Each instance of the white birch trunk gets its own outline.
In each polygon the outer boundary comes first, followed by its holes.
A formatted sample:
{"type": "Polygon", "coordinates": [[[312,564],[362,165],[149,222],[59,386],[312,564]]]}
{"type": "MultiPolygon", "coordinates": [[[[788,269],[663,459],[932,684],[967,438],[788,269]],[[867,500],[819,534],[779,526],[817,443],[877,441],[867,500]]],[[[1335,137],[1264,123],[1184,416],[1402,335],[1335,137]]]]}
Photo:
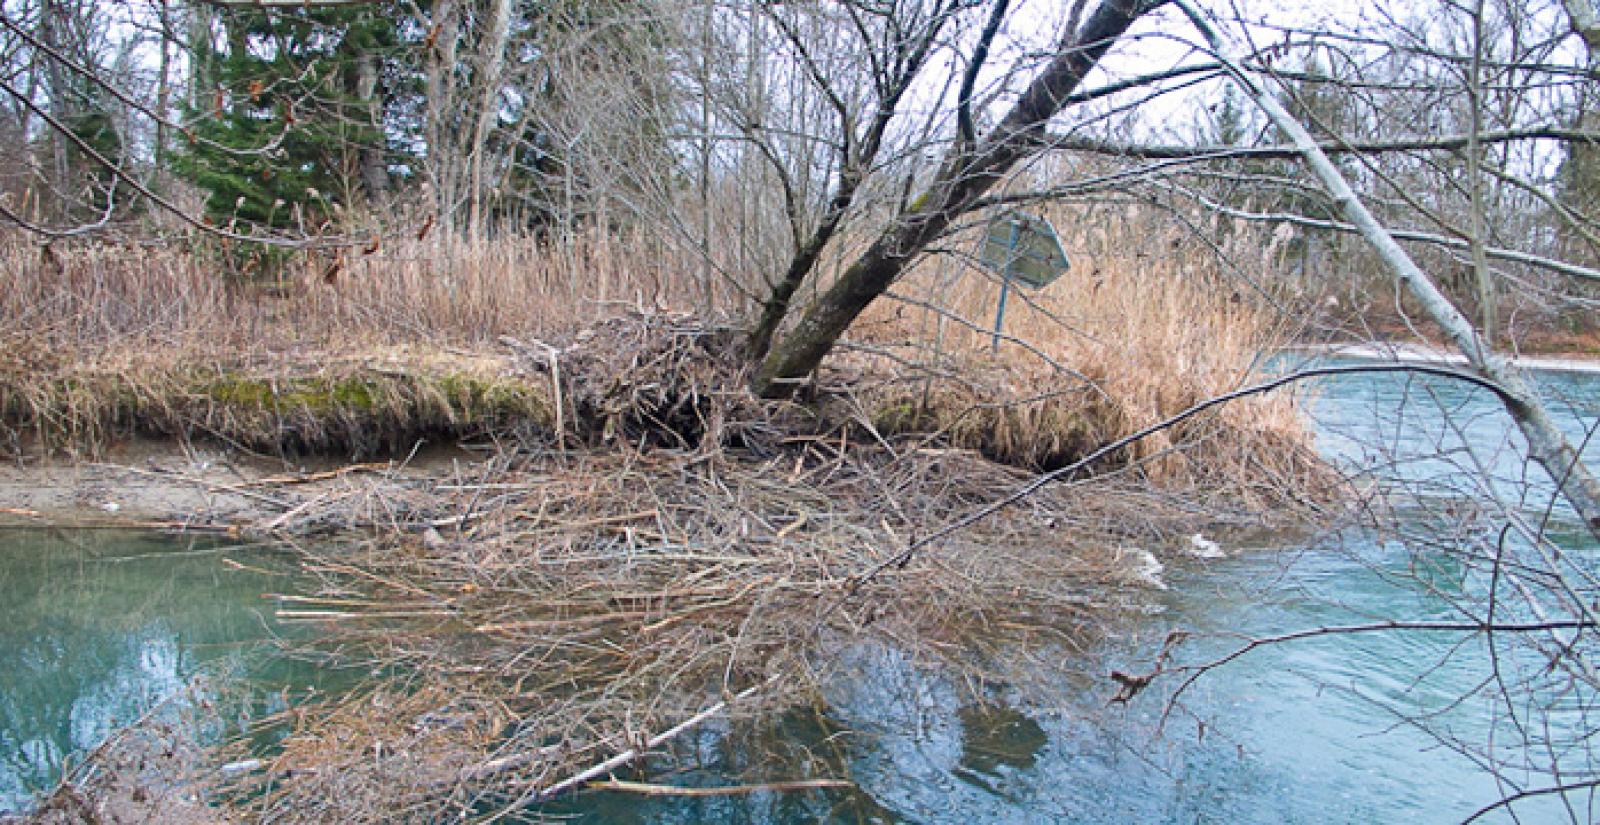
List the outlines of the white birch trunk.
{"type": "Polygon", "coordinates": [[[1371,213],[1308,131],[1258,85],[1226,53],[1220,41],[1203,16],[1186,0],[1173,0],[1204,35],[1219,60],[1225,64],[1236,83],[1301,152],[1314,175],[1323,183],[1348,222],[1352,224],[1469,362],[1475,373],[1503,388],[1502,402],[1528,443],[1529,456],[1551,476],[1564,499],[1574,508],[1590,531],[1600,538],[1600,485],[1519,369],[1494,349],[1371,213]]]}

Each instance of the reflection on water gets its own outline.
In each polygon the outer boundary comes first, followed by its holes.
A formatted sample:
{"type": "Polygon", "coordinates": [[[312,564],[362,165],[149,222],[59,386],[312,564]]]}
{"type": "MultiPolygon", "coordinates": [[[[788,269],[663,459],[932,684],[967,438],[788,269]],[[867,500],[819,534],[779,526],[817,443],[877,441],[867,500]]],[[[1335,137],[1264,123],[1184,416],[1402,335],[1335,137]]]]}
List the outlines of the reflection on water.
{"type": "MultiPolygon", "coordinates": [[[[1109,669],[1146,669],[1172,627],[1200,634],[1183,652],[1189,662],[1221,654],[1243,637],[1386,619],[1458,620],[1457,602],[1485,587],[1483,571],[1459,557],[1354,533],[1278,551],[1251,551],[1213,562],[1173,559],[1155,613],[1133,624],[1094,658],[1063,652],[1053,689],[1042,696],[992,688],[981,700],[887,647],[852,651],[822,704],[755,727],[718,720],[694,732],[675,755],[650,765],[649,781],[689,787],[848,777],[856,788],[689,798],[647,798],[619,793],[589,794],[540,811],[581,823],[1036,822],[1273,823],[1456,822],[1507,792],[1468,756],[1512,759],[1501,771],[1512,782],[1533,782],[1536,764],[1516,764],[1517,732],[1503,715],[1481,636],[1430,632],[1335,635],[1259,650],[1209,674],[1170,707],[1159,684],[1125,706],[1110,706],[1109,669]],[[1456,751],[1504,740],[1512,750],[1464,755],[1456,751]]],[[[173,547],[170,540],[104,536],[85,544],[23,533],[0,534],[0,807],[15,806],[48,782],[65,753],[91,747],[111,729],[204,671],[273,686],[292,680],[257,644],[272,631],[258,594],[284,586],[275,575],[223,565],[214,547],[173,547]]],[[[1315,404],[1322,449],[1419,501],[1438,502],[1441,547],[1481,540],[1466,513],[1472,498],[1488,491],[1540,513],[1550,504],[1549,483],[1526,467],[1494,398],[1444,381],[1386,375],[1334,380],[1321,387],[1315,404]],[[1492,485],[1477,486],[1485,468],[1492,485]]],[[[1585,767],[1591,724],[1569,697],[1549,695],[1548,662],[1513,655],[1500,659],[1501,673],[1557,710],[1540,719],[1585,767]]],[[[1576,436],[1600,413],[1600,387],[1593,378],[1557,377],[1545,387],[1576,436]]],[[[1541,798],[1518,810],[1524,822],[1595,821],[1593,800],[1541,798]]],[[[1556,519],[1557,541],[1578,559],[1592,559],[1594,548],[1556,519]]]]}
{"type": "MultiPolygon", "coordinates": [[[[763,741],[741,749],[727,729],[704,731],[678,774],[652,776],[657,781],[691,785],[814,777],[849,777],[858,789],[703,800],[643,800],[610,793],[564,808],[585,823],[1011,822],[1294,823],[1458,822],[1517,788],[1538,784],[1537,759],[1518,761],[1524,735],[1505,716],[1483,638],[1472,634],[1388,633],[1331,636],[1258,650],[1199,680],[1170,711],[1159,686],[1124,707],[1107,706],[1114,687],[1104,676],[1114,665],[1133,672],[1149,666],[1169,630],[1178,626],[1201,634],[1184,652],[1190,662],[1222,654],[1244,637],[1379,620],[1459,620],[1458,600],[1482,592],[1483,572],[1456,556],[1354,533],[1282,550],[1255,550],[1214,562],[1173,560],[1158,612],[1108,644],[1098,661],[1065,658],[1057,693],[1044,699],[995,693],[984,705],[969,704],[968,694],[887,649],[860,653],[822,711],[792,715],[763,741]],[[1485,757],[1502,760],[1503,786],[1478,764],[1485,757]],[[759,765],[750,754],[776,753],[759,765]]],[[[1552,502],[1550,483],[1521,460],[1519,440],[1493,396],[1442,379],[1384,375],[1340,378],[1317,388],[1315,407],[1320,447],[1329,455],[1443,514],[1440,524],[1469,524],[1466,501],[1489,492],[1541,514],[1552,502]]],[[[1569,433],[1582,440],[1600,412],[1600,384],[1591,376],[1546,376],[1542,388],[1569,433]]],[[[1558,697],[1542,734],[1573,747],[1562,755],[1587,768],[1598,763],[1587,752],[1591,724],[1580,708],[1558,697]]],[[[1519,806],[1520,822],[1597,821],[1595,799],[1543,797],[1519,806]]],[[[1547,701],[1546,662],[1502,653],[1500,668],[1510,682],[1547,701]]],[[[1551,532],[1563,547],[1593,552],[1582,532],[1562,527],[1559,518],[1551,532]]],[[[1483,539],[1465,533],[1438,537],[1438,546],[1483,539]]],[[[1510,822],[1502,813],[1480,821],[1510,822]]]]}
{"type": "MultiPolygon", "coordinates": [[[[709,786],[788,779],[849,777],[857,789],[703,799],[645,799],[621,793],[583,797],[549,813],[573,814],[583,823],[979,822],[984,823],[1444,823],[1460,821],[1505,792],[1475,764],[1418,727],[1402,724],[1398,713],[1421,716],[1467,743],[1482,743],[1504,728],[1491,717],[1492,698],[1480,689],[1488,669],[1484,647],[1449,634],[1375,634],[1331,637],[1257,651],[1197,682],[1162,726],[1166,695],[1155,687],[1124,708],[1107,706],[1114,687],[1103,675],[1062,674],[1060,695],[1023,699],[999,691],[987,704],[967,704],[966,692],[887,649],[859,653],[851,671],[859,676],[833,688],[826,709],[793,712],[773,729],[758,734],[713,727],[647,780],[683,786],[709,786]]],[[[1107,658],[1127,668],[1146,665],[1169,627],[1179,625],[1204,633],[1258,635],[1393,615],[1421,619],[1450,617],[1449,598],[1416,591],[1362,551],[1401,565],[1403,557],[1374,544],[1358,549],[1349,543],[1298,549],[1285,558],[1268,552],[1207,564],[1175,565],[1161,615],[1106,651],[1107,658]]],[[[1566,821],[1558,801],[1542,798],[1519,808],[1523,822],[1566,821]]],[[[1231,648],[1229,637],[1220,634],[1186,651],[1189,659],[1203,659],[1231,648]]]]}
{"type": "Polygon", "coordinates": [[[1048,742],[1048,736],[1036,721],[1014,708],[997,704],[981,704],[962,707],[957,713],[961,734],[961,753],[957,770],[959,777],[991,792],[997,790],[986,779],[1001,779],[1011,770],[1025,771],[1035,767],[1040,753],[1048,742]]]}
{"type": "Polygon", "coordinates": [[[11,530],[0,532],[0,810],[21,808],[37,791],[51,787],[65,758],[90,751],[117,727],[131,723],[163,699],[176,708],[204,705],[228,712],[234,722],[251,712],[272,711],[275,691],[287,685],[297,669],[272,655],[270,607],[260,596],[284,588],[283,564],[268,551],[228,550],[219,544],[132,533],[81,531],[70,533],[11,530]],[[253,700],[239,704],[251,686],[260,687],[253,700]],[[229,557],[248,562],[247,566],[226,564],[229,557]]]}

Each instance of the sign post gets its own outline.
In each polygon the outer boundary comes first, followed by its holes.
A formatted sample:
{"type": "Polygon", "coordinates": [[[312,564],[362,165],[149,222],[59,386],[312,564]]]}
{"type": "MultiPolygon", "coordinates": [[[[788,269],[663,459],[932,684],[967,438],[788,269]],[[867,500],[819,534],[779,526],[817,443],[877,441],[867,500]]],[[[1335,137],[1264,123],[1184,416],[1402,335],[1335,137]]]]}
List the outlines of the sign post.
{"type": "Polygon", "coordinates": [[[987,229],[980,257],[982,263],[1001,276],[1001,285],[991,349],[998,352],[1009,291],[1012,283],[1032,289],[1042,288],[1057,279],[1068,270],[1070,263],[1051,224],[1041,217],[1008,210],[992,219],[987,229]]]}

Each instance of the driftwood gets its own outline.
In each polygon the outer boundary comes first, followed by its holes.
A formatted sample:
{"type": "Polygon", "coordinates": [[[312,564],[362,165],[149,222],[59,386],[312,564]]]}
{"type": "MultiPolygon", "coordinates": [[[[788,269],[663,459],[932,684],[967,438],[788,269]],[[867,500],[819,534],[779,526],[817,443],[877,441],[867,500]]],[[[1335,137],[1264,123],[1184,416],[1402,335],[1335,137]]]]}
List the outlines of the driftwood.
{"type": "Polygon", "coordinates": [[[577,789],[592,781],[633,764],[643,758],[652,750],[656,749],[728,710],[734,703],[754,697],[763,690],[771,688],[780,680],[780,676],[773,676],[763,683],[748,687],[732,697],[713,704],[668,730],[647,739],[642,746],[625,750],[593,766],[556,783],[528,792],[501,811],[500,817],[532,805],[551,800],[563,794],[577,789]]]}

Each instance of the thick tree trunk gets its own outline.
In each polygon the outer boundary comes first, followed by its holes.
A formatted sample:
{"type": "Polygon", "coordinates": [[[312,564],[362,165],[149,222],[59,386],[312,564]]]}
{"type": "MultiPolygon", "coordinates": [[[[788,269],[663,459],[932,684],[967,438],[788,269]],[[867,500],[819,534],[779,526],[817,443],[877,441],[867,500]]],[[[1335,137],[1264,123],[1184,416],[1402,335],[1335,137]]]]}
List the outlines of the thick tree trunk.
{"type": "Polygon", "coordinates": [[[950,153],[933,183],[911,205],[829,289],[809,306],[795,328],[770,348],[756,376],[755,389],[766,396],[784,395],[813,371],[860,312],[887,289],[913,259],[941,235],[1020,160],[1038,149],[1046,123],[1063,108],[1069,94],[1138,17],[1161,5],[1161,0],[1103,0],[1080,30],[1062,43],[1056,56],[1028,88],[1003,121],[970,150],[960,144],[950,153]]]}
{"type": "Polygon", "coordinates": [[[795,294],[811,273],[825,248],[833,238],[854,199],[859,179],[846,173],[844,182],[832,201],[819,226],[803,246],[797,249],[782,280],[775,285],[764,303],[756,327],[752,330],[748,345],[749,356],[753,359],[766,357],[771,348],[772,340],[788,312],[795,294]]]}

